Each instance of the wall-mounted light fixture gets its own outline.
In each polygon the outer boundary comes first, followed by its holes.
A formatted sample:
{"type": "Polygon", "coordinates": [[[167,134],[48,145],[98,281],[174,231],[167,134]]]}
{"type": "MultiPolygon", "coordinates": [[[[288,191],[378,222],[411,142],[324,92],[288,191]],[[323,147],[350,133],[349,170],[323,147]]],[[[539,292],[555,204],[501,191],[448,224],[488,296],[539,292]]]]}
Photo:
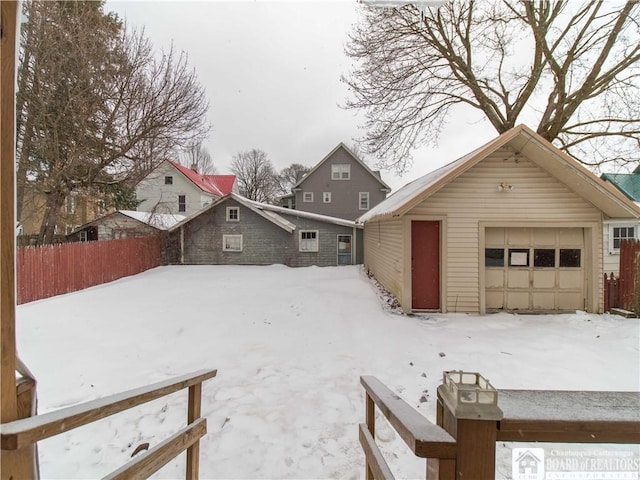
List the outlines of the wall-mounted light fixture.
{"type": "Polygon", "coordinates": [[[500,192],[508,192],[513,190],[514,188],[514,186],[509,184],[505,182],[501,182],[497,187],[497,190],[500,192]]]}

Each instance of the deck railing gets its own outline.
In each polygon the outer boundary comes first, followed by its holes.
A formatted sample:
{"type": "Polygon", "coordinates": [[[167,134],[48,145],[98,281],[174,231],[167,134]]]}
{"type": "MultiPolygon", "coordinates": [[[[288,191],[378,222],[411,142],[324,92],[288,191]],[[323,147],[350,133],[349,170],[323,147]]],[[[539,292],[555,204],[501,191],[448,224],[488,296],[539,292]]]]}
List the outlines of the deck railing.
{"type": "Polygon", "coordinates": [[[381,412],[416,456],[427,459],[426,466],[427,478],[435,478],[439,469],[443,471],[453,468],[453,462],[456,457],[456,440],[440,427],[432,423],[419,413],[376,378],[371,376],[363,376],[360,381],[366,392],[365,408],[366,412],[366,424],[359,424],[359,432],[360,442],[365,452],[366,462],[366,480],[390,479],[394,478],[375,441],[375,405],[381,412]]]}
{"type": "Polygon", "coordinates": [[[202,370],[121,393],[44,414],[18,420],[0,425],[0,445],[2,451],[13,451],[30,448],[39,441],[57,435],[184,389],[188,388],[187,426],[147,451],[140,454],[123,466],[106,477],[110,479],[135,479],[148,477],[186,449],[186,479],[197,479],[199,472],[199,439],[207,433],[206,419],[200,418],[202,383],[216,375],[218,370],[202,370]]]}
{"type": "Polygon", "coordinates": [[[374,377],[366,376],[360,378],[366,392],[366,424],[359,425],[359,434],[365,457],[367,479],[394,479],[391,471],[375,441],[375,407],[376,405],[416,456],[427,459],[426,480],[495,479],[496,441],[522,442],[596,443],[640,444],[640,392],[605,392],[498,390],[498,405],[502,413],[502,419],[458,418],[443,398],[446,394],[444,385],[438,386],[437,426],[430,422],[374,377]]]}

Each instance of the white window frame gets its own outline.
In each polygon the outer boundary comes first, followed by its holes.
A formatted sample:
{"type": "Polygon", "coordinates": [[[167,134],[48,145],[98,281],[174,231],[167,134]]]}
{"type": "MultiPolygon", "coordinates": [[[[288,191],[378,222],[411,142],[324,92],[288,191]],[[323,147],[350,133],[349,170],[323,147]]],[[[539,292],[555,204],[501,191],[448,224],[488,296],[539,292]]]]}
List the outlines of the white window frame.
{"type": "Polygon", "coordinates": [[[358,205],[359,210],[369,210],[370,208],[370,196],[369,192],[359,192],[359,196],[358,205]],[[366,199],[366,207],[363,207],[363,200],[366,199]]]}
{"type": "Polygon", "coordinates": [[[81,230],[79,233],[79,241],[82,242],[87,242],[88,240],[88,234],[87,230],[81,230]]]}
{"type": "Polygon", "coordinates": [[[323,203],[331,203],[331,192],[323,192],[323,203]]]}
{"type": "Polygon", "coordinates": [[[319,252],[319,230],[299,230],[299,252],[319,252]],[[303,235],[309,233],[315,234],[313,239],[303,239],[303,235]],[[306,246],[308,245],[310,240],[316,240],[310,246],[306,246]]]}
{"type": "Polygon", "coordinates": [[[634,229],[632,237],[617,237],[621,239],[632,238],[640,238],[639,236],[640,224],[634,223],[617,223],[613,224],[609,224],[608,228],[609,236],[608,240],[609,252],[611,254],[620,254],[620,247],[614,247],[614,229],[619,228],[626,228],[624,229],[632,228],[634,229]]]}
{"type": "Polygon", "coordinates": [[[239,222],[240,220],[240,208],[238,207],[226,207],[226,221],[231,222],[239,222]],[[231,214],[232,210],[236,212],[236,218],[231,218],[231,214]]]}
{"type": "Polygon", "coordinates": [[[351,164],[331,164],[331,180],[350,180],[350,170],[351,164]]]}
{"type": "Polygon", "coordinates": [[[303,202],[306,203],[313,203],[314,199],[314,193],[312,192],[303,192],[303,202]]]}
{"type": "Polygon", "coordinates": [[[73,194],[70,194],[66,197],[65,202],[65,209],[66,213],[71,215],[76,213],[75,212],[76,208],[75,197],[73,194]]]}
{"type": "Polygon", "coordinates": [[[243,235],[223,235],[222,242],[223,251],[228,252],[243,252],[243,235]],[[239,248],[234,248],[226,242],[229,240],[239,240],[239,248]]]}

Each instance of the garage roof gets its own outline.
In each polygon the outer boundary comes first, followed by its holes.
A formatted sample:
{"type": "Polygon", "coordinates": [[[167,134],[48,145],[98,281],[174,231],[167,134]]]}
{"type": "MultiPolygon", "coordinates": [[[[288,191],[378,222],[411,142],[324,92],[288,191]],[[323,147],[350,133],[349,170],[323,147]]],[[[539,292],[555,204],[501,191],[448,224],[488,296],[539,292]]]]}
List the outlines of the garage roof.
{"type": "Polygon", "coordinates": [[[518,125],[468,154],[406,185],[358,219],[358,223],[365,223],[381,217],[402,215],[477,164],[492,153],[502,147],[509,146],[516,152],[525,156],[531,161],[568,186],[574,192],[612,218],[640,218],[640,208],[633,202],[611,185],[603,181],[568,155],[557,148],[525,125],[518,125]]]}

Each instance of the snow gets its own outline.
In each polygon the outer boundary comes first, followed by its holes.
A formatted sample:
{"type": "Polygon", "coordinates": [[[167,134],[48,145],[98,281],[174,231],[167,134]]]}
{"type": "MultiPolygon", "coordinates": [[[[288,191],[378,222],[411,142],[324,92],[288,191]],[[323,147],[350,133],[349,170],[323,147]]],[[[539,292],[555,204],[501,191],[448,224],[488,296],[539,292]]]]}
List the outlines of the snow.
{"type": "MultiPolygon", "coordinates": [[[[201,440],[201,478],[272,479],[364,478],[364,463],[356,426],[364,420],[364,395],[358,377],[373,374],[430,420],[435,421],[435,392],[445,370],[461,369],[483,373],[497,389],[616,390],[637,392],[640,388],[640,320],[582,313],[555,315],[496,315],[435,314],[416,316],[400,315],[359,267],[293,268],[275,266],[181,266],[161,267],[133,276],[78,292],[22,305],[17,308],[17,335],[19,354],[38,379],[39,411],[43,413],[206,368],[218,368],[218,376],[204,383],[202,412],[208,423],[208,434],[201,440]]],[[[97,478],[125,464],[136,446],[144,442],[155,445],[186,424],[186,390],[39,443],[42,478],[97,478]]],[[[400,478],[424,478],[424,460],[416,459],[383,418],[377,421],[377,440],[395,475],[400,478]]],[[[184,478],[184,454],[157,472],[156,478],[184,478]]],[[[498,478],[508,478],[510,454],[499,455],[498,478]]]]}
{"type": "Polygon", "coordinates": [[[174,214],[168,214],[154,213],[126,210],[119,210],[120,213],[159,229],[162,230],[168,230],[173,226],[186,218],[184,215],[174,214]]]}

